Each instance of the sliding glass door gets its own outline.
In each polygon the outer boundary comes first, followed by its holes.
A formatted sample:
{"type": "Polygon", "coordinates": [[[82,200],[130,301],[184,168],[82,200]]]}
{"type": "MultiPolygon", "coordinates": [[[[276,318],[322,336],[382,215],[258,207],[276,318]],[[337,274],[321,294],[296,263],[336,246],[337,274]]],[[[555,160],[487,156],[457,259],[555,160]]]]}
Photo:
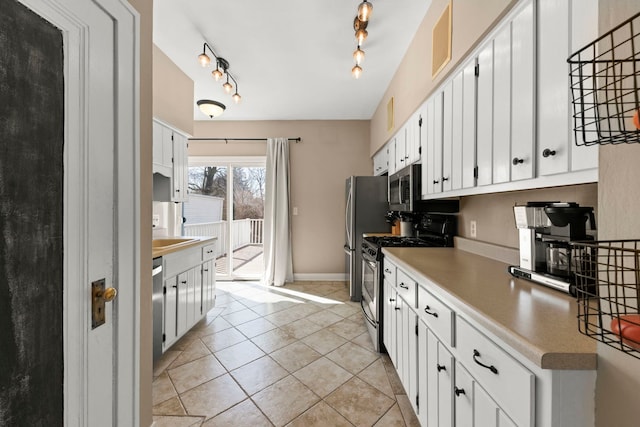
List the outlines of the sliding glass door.
{"type": "Polygon", "coordinates": [[[263,250],[263,235],[265,180],[265,158],[242,159],[236,158],[198,158],[189,158],[189,201],[183,204],[183,234],[189,236],[217,236],[217,277],[222,280],[252,280],[261,279],[264,271],[263,250]]]}

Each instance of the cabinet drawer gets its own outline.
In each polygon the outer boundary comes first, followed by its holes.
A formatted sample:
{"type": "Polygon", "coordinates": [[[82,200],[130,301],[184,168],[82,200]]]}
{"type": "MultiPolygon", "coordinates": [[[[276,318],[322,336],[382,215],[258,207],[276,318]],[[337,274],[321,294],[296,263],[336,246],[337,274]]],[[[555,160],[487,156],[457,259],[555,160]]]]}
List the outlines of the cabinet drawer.
{"type": "Polygon", "coordinates": [[[163,273],[165,278],[168,277],[174,276],[187,270],[201,263],[201,255],[200,248],[188,248],[190,249],[185,249],[175,252],[163,256],[163,273]]]}
{"type": "Polygon", "coordinates": [[[396,283],[396,272],[397,268],[396,265],[384,258],[383,263],[383,269],[382,273],[383,275],[383,279],[391,285],[395,287],[396,283]]]}
{"type": "Polygon", "coordinates": [[[534,397],[535,379],[532,373],[493,342],[472,326],[464,319],[458,316],[456,324],[458,359],[478,382],[491,396],[502,409],[521,427],[533,426],[535,405],[533,403],[534,397]]]}
{"type": "Polygon", "coordinates": [[[215,243],[207,245],[206,245],[202,247],[202,261],[207,261],[205,260],[213,259],[215,256],[215,243]]]}
{"type": "Polygon", "coordinates": [[[437,336],[450,347],[455,347],[453,330],[454,312],[448,306],[443,303],[430,292],[426,290],[420,283],[418,286],[418,312],[420,317],[437,336]]]}
{"type": "Polygon", "coordinates": [[[396,279],[397,283],[396,290],[399,296],[403,298],[409,306],[413,308],[416,307],[416,282],[409,276],[401,270],[397,269],[396,275],[396,279]]]}

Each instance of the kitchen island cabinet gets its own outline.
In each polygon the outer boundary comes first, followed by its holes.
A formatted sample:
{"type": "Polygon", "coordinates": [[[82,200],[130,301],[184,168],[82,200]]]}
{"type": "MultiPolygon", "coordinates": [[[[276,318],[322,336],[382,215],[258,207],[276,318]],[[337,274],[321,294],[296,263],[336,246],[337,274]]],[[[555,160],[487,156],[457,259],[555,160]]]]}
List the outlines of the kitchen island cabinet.
{"type": "MultiPolygon", "coordinates": [[[[417,349],[418,369],[408,375],[417,377],[418,395],[409,397],[418,401],[417,415],[425,425],[540,426],[594,426],[593,394],[595,389],[596,349],[593,342],[579,333],[576,321],[577,305],[569,295],[512,277],[507,273],[507,264],[453,248],[384,248],[385,259],[396,265],[397,277],[409,276],[417,282],[418,345],[417,349]]],[[[405,350],[395,349],[399,355],[405,350]]]]}

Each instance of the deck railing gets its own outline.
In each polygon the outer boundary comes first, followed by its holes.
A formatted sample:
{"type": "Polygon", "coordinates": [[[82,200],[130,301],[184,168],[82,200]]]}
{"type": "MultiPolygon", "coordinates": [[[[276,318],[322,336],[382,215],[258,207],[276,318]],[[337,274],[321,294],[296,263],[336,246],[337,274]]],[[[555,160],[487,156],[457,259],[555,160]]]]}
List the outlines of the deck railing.
{"type": "MultiPolygon", "coordinates": [[[[231,228],[231,232],[233,236],[233,246],[232,251],[251,244],[263,244],[263,219],[243,219],[232,221],[231,228]]],[[[225,256],[228,243],[228,233],[227,235],[228,226],[227,221],[218,221],[218,222],[191,224],[184,224],[182,233],[186,236],[213,236],[219,238],[216,247],[216,257],[225,256]]]]}

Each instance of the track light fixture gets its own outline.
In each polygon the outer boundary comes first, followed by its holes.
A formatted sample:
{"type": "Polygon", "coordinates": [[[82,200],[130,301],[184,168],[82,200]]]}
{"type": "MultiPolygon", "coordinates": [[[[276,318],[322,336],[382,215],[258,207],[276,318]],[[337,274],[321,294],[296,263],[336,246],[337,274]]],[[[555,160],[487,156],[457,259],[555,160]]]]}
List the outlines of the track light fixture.
{"type": "Polygon", "coordinates": [[[352,74],[357,80],[362,74],[363,70],[360,64],[364,61],[365,53],[361,48],[361,47],[368,35],[367,28],[373,7],[368,1],[364,0],[358,7],[358,15],[354,18],[353,25],[355,32],[355,36],[357,43],[357,47],[353,54],[355,65],[352,69],[352,74]]]}
{"type": "Polygon", "coordinates": [[[373,7],[371,3],[367,2],[367,0],[365,0],[359,5],[358,10],[358,19],[363,22],[367,22],[371,16],[373,7]]]}
{"type": "MultiPolygon", "coordinates": [[[[231,96],[236,103],[240,103],[241,97],[238,92],[238,86],[237,81],[229,71],[230,65],[227,60],[215,54],[212,48],[205,42],[203,46],[203,51],[198,57],[199,63],[204,67],[209,66],[212,62],[211,58],[207,53],[207,49],[215,60],[216,69],[211,72],[213,78],[219,82],[226,74],[226,80],[223,86],[226,93],[231,94],[235,85],[235,93],[231,96]]],[[[222,103],[216,101],[204,99],[196,102],[203,113],[212,118],[216,117],[222,114],[226,108],[222,103]]]]}

